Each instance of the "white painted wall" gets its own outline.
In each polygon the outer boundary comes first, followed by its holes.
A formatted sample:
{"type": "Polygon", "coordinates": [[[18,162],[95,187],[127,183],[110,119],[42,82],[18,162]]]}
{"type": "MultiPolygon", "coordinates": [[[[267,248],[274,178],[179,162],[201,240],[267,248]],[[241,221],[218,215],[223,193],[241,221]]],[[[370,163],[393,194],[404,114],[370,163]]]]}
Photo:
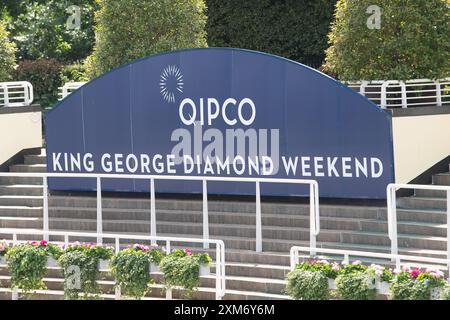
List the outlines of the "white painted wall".
{"type": "Polygon", "coordinates": [[[42,112],[24,112],[22,113],[0,113],[0,165],[24,149],[34,148],[38,148],[42,147],[42,112]]]}
{"type": "Polygon", "coordinates": [[[450,114],[443,114],[439,115],[398,117],[392,117],[394,153],[396,183],[408,183],[433,166],[450,155],[450,114]]]}

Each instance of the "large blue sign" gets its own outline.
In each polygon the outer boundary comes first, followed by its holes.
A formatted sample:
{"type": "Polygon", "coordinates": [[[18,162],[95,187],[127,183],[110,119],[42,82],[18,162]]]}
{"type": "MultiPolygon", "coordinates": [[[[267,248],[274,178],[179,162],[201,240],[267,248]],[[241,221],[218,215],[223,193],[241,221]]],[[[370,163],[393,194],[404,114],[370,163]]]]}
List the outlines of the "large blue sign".
{"type": "MultiPolygon", "coordinates": [[[[238,177],[263,177],[316,179],[319,183],[321,197],[346,198],[384,198],[386,185],[394,181],[391,127],[391,116],[364,97],[331,78],[306,66],[280,57],[246,50],[212,48],[179,51],[148,57],[116,69],[90,82],[66,98],[46,116],[47,165],[49,172],[227,176],[238,177]]],[[[103,183],[103,190],[116,191],[149,192],[149,181],[131,180],[108,180],[103,183]]],[[[157,192],[194,193],[202,191],[200,182],[176,181],[156,181],[157,192]]],[[[246,183],[222,183],[209,184],[209,192],[220,194],[254,194],[255,185],[246,183]]],[[[308,193],[305,186],[268,184],[262,186],[261,194],[277,196],[300,196],[308,193]]],[[[95,190],[96,185],[94,180],[51,179],[49,188],[63,190],[95,190]]]]}

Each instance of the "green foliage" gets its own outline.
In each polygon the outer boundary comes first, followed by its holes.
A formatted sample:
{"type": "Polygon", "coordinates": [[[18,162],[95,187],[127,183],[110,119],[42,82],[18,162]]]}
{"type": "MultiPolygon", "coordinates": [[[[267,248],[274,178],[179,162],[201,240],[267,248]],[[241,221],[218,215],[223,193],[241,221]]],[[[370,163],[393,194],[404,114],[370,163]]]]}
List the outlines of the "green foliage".
{"type": "Polygon", "coordinates": [[[10,28],[18,46],[20,60],[27,59],[54,59],[66,63],[71,63],[85,58],[91,53],[95,40],[95,36],[93,24],[94,20],[94,12],[96,9],[95,0],[45,0],[35,1],[23,2],[15,7],[9,7],[14,17],[10,21],[10,28]],[[67,8],[73,5],[80,7],[80,20],[81,24],[79,28],[71,29],[67,27],[67,22],[71,15],[67,8]]]}
{"type": "Polygon", "coordinates": [[[187,250],[176,249],[170,254],[163,258],[160,264],[160,268],[164,275],[164,284],[168,287],[179,286],[185,288],[185,297],[191,297],[195,288],[199,285],[200,281],[199,272],[201,265],[209,264],[212,261],[208,254],[192,254],[191,250],[185,249],[187,250]]]}
{"type": "Polygon", "coordinates": [[[98,76],[118,66],[142,57],[167,51],[185,48],[206,47],[206,34],[205,30],[206,20],[205,12],[206,8],[203,0],[98,0],[100,9],[96,14],[96,42],[93,55],[88,58],[87,65],[91,77],[98,76]]]}
{"type": "Polygon", "coordinates": [[[429,270],[423,271],[418,268],[406,268],[406,267],[397,273],[391,282],[390,289],[390,300],[430,300],[430,293],[432,288],[440,288],[444,287],[446,283],[441,272],[437,272],[436,270],[429,270]]]}
{"type": "Polygon", "coordinates": [[[60,72],[60,80],[62,84],[64,84],[70,82],[85,82],[89,80],[87,76],[86,75],[86,70],[85,66],[83,62],[78,61],[70,65],[63,66],[60,72]]]}
{"type": "Polygon", "coordinates": [[[12,247],[7,250],[6,257],[11,278],[11,288],[18,288],[24,290],[24,294],[28,294],[32,291],[42,289],[46,289],[43,279],[46,272],[47,259],[50,257],[57,259],[61,253],[61,250],[56,246],[43,241],[39,243],[33,242],[34,243],[19,244],[12,247]]]}
{"type": "Polygon", "coordinates": [[[327,277],[324,272],[318,271],[311,271],[300,269],[296,269],[289,273],[287,277],[287,283],[286,290],[289,295],[293,298],[299,300],[327,300],[329,297],[328,282],[327,277]]]}
{"type": "Polygon", "coordinates": [[[306,261],[299,264],[296,267],[297,270],[302,270],[316,272],[321,272],[328,278],[335,279],[337,276],[340,269],[340,266],[336,263],[330,263],[324,260],[321,260],[317,261],[306,261]]]}
{"type": "Polygon", "coordinates": [[[370,300],[375,299],[376,295],[375,283],[375,279],[370,276],[367,272],[355,271],[341,274],[336,278],[336,282],[337,292],[340,298],[347,300],[370,300]]]}
{"type": "Polygon", "coordinates": [[[11,80],[11,76],[13,72],[16,63],[15,58],[16,47],[14,43],[9,40],[9,33],[6,31],[5,24],[1,19],[0,21],[0,82],[11,80]]]}
{"type": "Polygon", "coordinates": [[[450,300],[450,284],[446,284],[446,285],[443,289],[441,295],[441,299],[444,300],[450,300]]]}
{"type": "Polygon", "coordinates": [[[99,289],[97,281],[99,273],[98,266],[100,260],[108,260],[112,257],[113,253],[112,249],[106,247],[87,244],[76,244],[67,247],[58,261],[63,270],[64,278],[64,290],[65,298],[71,300],[76,300],[80,298],[80,293],[82,299],[96,298],[98,297],[99,289]]]}
{"type": "Polygon", "coordinates": [[[17,81],[28,81],[33,84],[35,97],[34,102],[41,105],[43,109],[50,107],[56,103],[58,98],[58,89],[62,84],[60,77],[62,66],[58,61],[54,60],[38,59],[40,60],[33,61],[27,60],[19,62],[18,66],[15,72],[14,79],[17,81]]]}
{"type": "Polygon", "coordinates": [[[215,47],[233,47],[251,49],[276,54],[308,65],[316,68],[320,66],[324,59],[324,51],[327,47],[327,36],[333,16],[334,6],[337,0],[287,0],[283,1],[263,0],[249,0],[245,1],[233,0],[207,0],[208,12],[208,20],[207,29],[209,45],[215,47]]]}
{"type": "Polygon", "coordinates": [[[329,47],[326,53],[325,71],[334,74],[342,80],[379,80],[396,79],[400,80],[422,78],[440,78],[450,75],[450,61],[449,57],[450,47],[450,23],[449,4],[448,0],[339,0],[336,7],[335,20],[329,35],[329,47]],[[381,20],[380,29],[368,28],[367,21],[372,15],[365,13],[370,5],[378,5],[381,9],[381,20]]]}
{"type": "Polygon", "coordinates": [[[136,247],[126,249],[119,252],[114,256],[111,262],[112,271],[115,277],[116,282],[116,286],[120,286],[122,295],[138,299],[144,297],[149,291],[149,285],[154,282],[150,276],[150,263],[160,264],[163,254],[157,249],[148,249],[147,247],[139,246],[134,246],[136,247]]]}

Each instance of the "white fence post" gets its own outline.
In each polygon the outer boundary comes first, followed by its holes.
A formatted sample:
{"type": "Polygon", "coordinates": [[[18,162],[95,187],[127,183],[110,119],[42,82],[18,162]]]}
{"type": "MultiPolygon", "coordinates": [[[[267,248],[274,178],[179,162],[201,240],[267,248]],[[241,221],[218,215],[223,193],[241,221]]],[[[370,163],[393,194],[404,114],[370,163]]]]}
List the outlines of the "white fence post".
{"type": "Polygon", "coordinates": [[[315,250],[312,250],[316,248],[316,221],[315,200],[315,194],[314,187],[311,183],[310,188],[310,248],[312,249],[310,253],[312,256],[316,254],[315,250]]]}
{"type": "MultiPolygon", "coordinates": [[[[43,228],[44,232],[50,231],[49,230],[49,214],[48,195],[48,181],[47,177],[44,177],[43,180],[43,228]]],[[[44,240],[49,241],[49,235],[44,233],[44,237],[43,235],[44,240]]]]}
{"type": "MultiPolygon", "coordinates": [[[[447,204],[447,259],[449,259],[450,261],[450,190],[447,190],[446,194],[447,204]]],[[[450,269],[450,264],[449,267],[450,269]]],[[[449,276],[450,278],[450,273],[449,276]]]]}
{"type": "Polygon", "coordinates": [[[261,204],[260,187],[260,183],[258,180],[256,183],[256,252],[262,252],[263,248],[262,247],[262,223],[261,204]]]}
{"type": "Polygon", "coordinates": [[[439,80],[435,82],[436,86],[436,100],[437,106],[441,107],[442,105],[442,99],[441,84],[439,80]]]}
{"type": "Polygon", "coordinates": [[[391,242],[391,254],[396,255],[398,254],[398,246],[397,225],[397,215],[396,194],[396,190],[395,186],[391,186],[390,188],[390,192],[391,216],[390,214],[391,222],[391,233],[392,231],[391,237],[392,235],[391,242]]]}
{"type": "MultiPolygon", "coordinates": [[[[153,178],[150,181],[150,196],[151,200],[150,207],[150,235],[153,237],[157,236],[156,235],[156,216],[155,197],[155,182],[153,178]]],[[[152,245],[156,244],[156,241],[152,240],[151,243],[152,245]]]]}
{"type": "MultiPolygon", "coordinates": [[[[208,240],[209,238],[209,227],[208,206],[208,200],[207,181],[205,180],[202,181],[203,189],[203,239],[208,240]]],[[[204,242],[203,246],[204,250],[209,248],[209,243],[205,242],[204,242]]]]}
{"type": "MultiPolygon", "coordinates": [[[[97,204],[97,234],[101,234],[103,233],[103,229],[102,208],[102,191],[101,178],[97,176],[96,183],[97,181],[97,186],[96,188],[97,192],[97,196],[96,200],[97,204]]],[[[97,239],[97,243],[102,245],[103,241],[102,237],[98,236],[97,239]]]]}

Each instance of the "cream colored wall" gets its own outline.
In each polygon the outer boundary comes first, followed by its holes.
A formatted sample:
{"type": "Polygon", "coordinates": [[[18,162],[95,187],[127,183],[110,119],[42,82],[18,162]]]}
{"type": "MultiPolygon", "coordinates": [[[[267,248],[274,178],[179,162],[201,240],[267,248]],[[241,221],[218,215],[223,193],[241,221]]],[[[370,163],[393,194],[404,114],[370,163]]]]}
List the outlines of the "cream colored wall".
{"type": "Polygon", "coordinates": [[[450,155],[450,114],[443,114],[439,115],[398,117],[392,117],[394,153],[396,183],[408,183],[428,169],[450,155]]]}
{"type": "Polygon", "coordinates": [[[0,113],[0,165],[24,149],[42,147],[42,120],[41,122],[42,112],[26,112],[24,113],[0,113]]]}

